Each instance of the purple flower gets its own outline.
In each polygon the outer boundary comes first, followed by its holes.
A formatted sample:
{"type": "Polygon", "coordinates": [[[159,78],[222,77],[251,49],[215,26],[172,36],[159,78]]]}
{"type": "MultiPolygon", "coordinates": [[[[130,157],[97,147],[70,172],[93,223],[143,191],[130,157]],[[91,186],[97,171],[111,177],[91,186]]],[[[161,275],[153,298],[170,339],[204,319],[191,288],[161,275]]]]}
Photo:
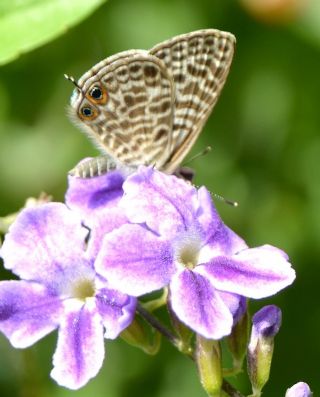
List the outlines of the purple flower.
{"type": "Polygon", "coordinates": [[[295,274],[284,252],[274,247],[267,245],[257,248],[249,249],[243,240],[223,224],[212,203],[209,192],[203,187],[198,190],[181,179],[161,173],[149,167],[140,167],[139,171],[128,178],[123,185],[124,196],[119,202],[130,221],[136,224],[126,224],[106,235],[97,259],[97,269],[123,292],[136,297],[169,285],[172,309],[179,319],[195,331],[207,338],[218,339],[230,333],[233,323],[233,316],[239,308],[239,296],[254,298],[263,298],[274,294],[293,282],[295,274]]]}
{"type": "Polygon", "coordinates": [[[101,176],[85,179],[72,176],[68,177],[68,188],[65,199],[67,206],[79,215],[87,227],[90,227],[90,242],[92,255],[97,255],[104,235],[116,228],[129,222],[123,211],[119,211],[118,204],[123,194],[122,186],[124,181],[124,176],[122,171],[115,170],[107,173],[101,176]]]}
{"type": "Polygon", "coordinates": [[[111,171],[101,176],[85,179],[68,175],[68,189],[66,195],[66,202],[69,207],[80,214],[86,221],[88,226],[91,226],[91,223],[101,218],[101,210],[104,213],[117,205],[123,194],[122,186],[125,179],[121,171],[111,171]]]}
{"type": "Polygon", "coordinates": [[[277,306],[273,305],[269,305],[264,307],[255,314],[252,319],[253,324],[250,342],[248,348],[253,351],[255,348],[260,338],[273,338],[277,334],[279,330],[281,325],[282,317],[281,310],[277,306]]]}
{"type": "Polygon", "coordinates": [[[252,319],[253,325],[250,340],[248,347],[247,361],[248,367],[248,372],[251,382],[254,395],[260,395],[258,391],[260,392],[268,380],[269,378],[274,346],[274,338],[280,329],[282,317],[281,311],[276,305],[270,305],[264,307],[255,314],[252,319]]]}
{"type": "Polygon", "coordinates": [[[299,382],[287,390],[285,397],[312,397],[313,394],[312,393],[308,385],[309,384],[307,384],[303,382],[299,382]]]}
{"type": "Polygon", "coordinates": [[[98,373],[104,358],[104,338],[115,339],[122,330],[130,324],[134,316],[136,299],[109,287],[106,279],[96,272],[95,263],[95,248],[88,239],[88,230],[82,226],[80,217],[61,203],[50,203],[35,208],[23,210],[9,230],[0,252],[6,267],[22,279],[20,281],[0,281],[0,329],[16,348],[28,347],[55,329],[58,329],[58,343],[53,359],[53,368],[51,375],[59,384],[72,389],[78,389],[98,373]]]}

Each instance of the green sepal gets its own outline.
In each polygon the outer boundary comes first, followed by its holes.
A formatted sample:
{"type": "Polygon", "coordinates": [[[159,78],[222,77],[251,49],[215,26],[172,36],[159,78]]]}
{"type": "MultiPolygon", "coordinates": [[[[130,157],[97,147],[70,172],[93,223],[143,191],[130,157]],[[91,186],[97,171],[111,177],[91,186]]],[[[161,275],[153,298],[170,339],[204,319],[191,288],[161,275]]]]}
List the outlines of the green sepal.
{"type": "Polygon", "coordinates": [[[136,316],[132,323],[119,335],[124,341],[133,346],[139,348],[145,352],[146,354],[153,355],[157,354],[160,348],[161,342],[161,334],[154,330],[147,329],[147,327],[140,318],[136,316]]]}
{"type": "Polygon", "coordinates": [[[223,378],[222,377],[221,352],[220,342],[213,340],[207,339],[197,334],[196,339],[196,352],[195,356],[197,364],[198,370],[199,375],[202,386],[207,393],[211,397],[221,397],[221,390],[223,378]]]}
{"type": "Polygon", "coordinates": [[[263,337],[258,340],[256,347],[252,353],[248,352],[247,359],[248,369],[248,373],[252,387],[253,392],[252,397],[259,397],[263,388],[267,382],[269,378],[272,359],[274,347],[274,337],[265,338],[267,337],[263,337]]]}
{"type": "Polygon", "coordinates": [[[181,322],[177,317],[171,308],[169,301],[168,304],[168,311],[172,326],[174,329],[179,338],[179,341],[177,346],[179,350],[180,351],[185,354],[191,356],[193,355],[193,347],[191,343],[194,335],[194,332],[188,327],[181,322]]]}
{"type": "Polygon", "coordinates": [[[235,325],[232,330],[231,334],[226,338],[228,348],[232,356],[233,362],[233,373],[241,371],[246,353],[248,344],[250,327],[249,320],[249,316],[247,311],[235,325]]]}

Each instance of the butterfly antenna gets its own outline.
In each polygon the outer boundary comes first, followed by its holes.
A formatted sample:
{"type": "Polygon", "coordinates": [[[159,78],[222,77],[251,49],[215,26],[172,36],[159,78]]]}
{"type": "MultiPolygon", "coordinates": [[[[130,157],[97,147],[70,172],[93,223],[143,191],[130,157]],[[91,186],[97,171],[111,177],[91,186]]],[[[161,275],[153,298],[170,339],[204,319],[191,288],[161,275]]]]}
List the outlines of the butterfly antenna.
{"type": "Polygon", "coordinates": [[[219,195],[215,193],[213,193],[213,197],[220,201],[224,202],[225,203],[234,207],[238,207],[238,202],[227,199],[222,196],[219,195]]]}
{"type": "Polygon", "coordinates": [[[82,90],[80,86],[79,86],[77,82],[74,78],[75,77],[70,76],[66,74],[64,74],[64,77],[75,85],[76,88],[81,92],[82,92],[82,90]]]}
{"type": "Polygon", "coordinates": [[[185,165],[189,164],[198,158],[206,155],[211,152],[212,149],[211,146],[207,146],[207,147],[203,149],[203,150],[192,157],[186,161],[183,165],[185,165]]]}
{"type": "MultiPolygon", "coordinates": [[[[204,156],[211,152],[212,149],[211,146],[208,146],[203,149],[203,150],[192,157],[185,162],[184,165],[192,162],[196,159],[202,156],[204,156]]],[[[220,201],[225,203],[234,207],[238,207],[238,202],[224,198],[224,197],[216,193],[213,193],[213,197],[220,201]]]]}

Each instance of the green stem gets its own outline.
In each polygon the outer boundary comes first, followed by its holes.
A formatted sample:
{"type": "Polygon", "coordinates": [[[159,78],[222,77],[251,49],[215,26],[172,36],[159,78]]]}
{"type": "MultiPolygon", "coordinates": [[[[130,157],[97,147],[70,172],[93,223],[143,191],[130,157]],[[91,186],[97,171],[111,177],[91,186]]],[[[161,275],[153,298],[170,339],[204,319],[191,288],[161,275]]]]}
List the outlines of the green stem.
{"type": "Polygon", "coordinates": [[[232,368],[223,368],[223,376],[226,377],[233,377],[243,372],[242,367],[242,365],[236,365],[232,368]]]}
{"type": "MultiPolygon", "coordinates": [[[[147,322],[166,338],[169,342],[179,350],[180,342],[178,338],[154,316],[150,313],[140,304],[137,305],[137,311],[141,316],[147,322]]],[[[245,397],[241,393],[236,390],[227,380],[223,380],[221,389],[227,396],[232,397],[245,397]]],[[[194,361],[195,361],[194,355],[190,354],[184,354],[194,361]]]]}
{"type": "Polygon", "coordinates": [[[144,319],[147,322],[160,333],[166,338],[176,347],[178,348],[179,344],[179,339],[166,327],[154,316],[148,311],[140,304],[138,303],[137,307],[137,311],[144,319]]]}
{"type": "Polygon", "coordinates": [[[152,312],[161,307],[167,304],[168,290],[168,288],[164,288],[163,291],[162,295],[158,298],[141,304],[147,311],[152,312]]]}

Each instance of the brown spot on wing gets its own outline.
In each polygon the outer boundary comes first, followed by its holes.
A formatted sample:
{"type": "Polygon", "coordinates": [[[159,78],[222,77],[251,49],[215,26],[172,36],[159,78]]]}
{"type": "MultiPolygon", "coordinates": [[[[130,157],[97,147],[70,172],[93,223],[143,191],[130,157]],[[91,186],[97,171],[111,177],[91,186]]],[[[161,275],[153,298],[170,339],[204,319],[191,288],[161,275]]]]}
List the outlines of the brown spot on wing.
{"type": "Polygon", "coordinates": [[[144,68],[144,73],[146,77],[150,77],[154,78],[158,73],[158,71],[156,67],[152,65],[146,65],[144,68]]]}

